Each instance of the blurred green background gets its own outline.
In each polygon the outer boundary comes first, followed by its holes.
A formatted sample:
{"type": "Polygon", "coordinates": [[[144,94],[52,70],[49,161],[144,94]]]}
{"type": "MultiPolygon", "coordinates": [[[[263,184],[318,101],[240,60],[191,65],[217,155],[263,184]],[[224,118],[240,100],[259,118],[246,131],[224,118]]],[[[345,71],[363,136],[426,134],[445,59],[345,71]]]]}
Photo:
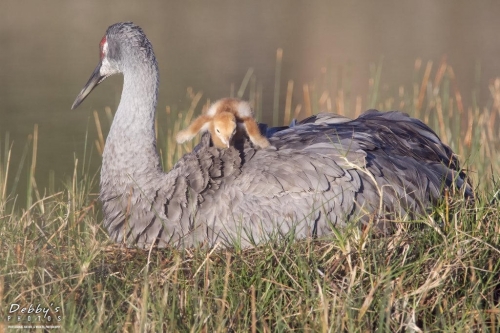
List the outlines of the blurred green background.
{"type": "MultiPolygon", "coordinates": [[[[471,105],[474,90],[480,106],[485,105],[490,97],[488,81],[500,75],[500,19],[500,2],[442,1],[235,1],[32,1],[1,0],[0,5],[0,133],[2,142],[7,131],[14,142],[12,161],[13,169],[18,165],[28,136],[38,123],[38,158],[36,168],[40,188],[44,187],[51,169],[59,180],[72,175],[75,153],[82,153],[87,130],[91,145],[97,136],[92,111],[102,112],[107,105],[114,111],[120,98],[122,80],[119,76],[108,79],[75,111],[70,110],[71,104],[98,62],[98,44],[108,26],[116,22],[131,20],[142,27],[153,44],[160,70],[160,90],[158,110],[163,112],[168,104],[174,112],[188,109],[190,102],[185,90],[191,86],[195,92],[203,91],[202,103],[229,95],[232,83],[237,90],[249,68],[254,68],[254,74],[262,88],[262,120],[271,123],[277,48],[284,49],[281,71],[280,110],[284,109],[288,79],[294,80],[292,111],[302,96],[303,84],[315,81],[326,67],[333,69],[335,83],[338,87],[348,85],[353,94],[345,96],[354,104],[357,95],[363,97],[362,109],[368,108],[365,98],[369,92],[370,64],[382,62],[381,88],[388,95],[397,95],[400,84],[413,84],[415,59],[432,60],[437,65],[444,55],[453,67],[464,104],[471,105]]],[[[101,159],[93,158],[93,165],[97,168],[101,159]]]]}

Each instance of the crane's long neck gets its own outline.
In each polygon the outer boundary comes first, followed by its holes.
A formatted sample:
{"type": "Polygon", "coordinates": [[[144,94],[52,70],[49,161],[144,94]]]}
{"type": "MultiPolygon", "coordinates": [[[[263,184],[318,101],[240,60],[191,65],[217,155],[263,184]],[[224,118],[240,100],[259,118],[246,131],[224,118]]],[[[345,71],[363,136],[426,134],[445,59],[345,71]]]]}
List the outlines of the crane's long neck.
{"type": "Polygon", "coordinates": [[[124,70],[124,82],[121,100],[116,113],[108,136],[103,154],[103,164],[101,172],[101,184],[106,183],[116,191],[124,190],[126,185],[134,182],[140,185],[144,185],[148,178],[161,173],[160,159],[156,149],[156,141],[154,129],[154,122],[158,88],[158,70],[154,57],[150,63],[141,62],[128,67],[124,70]]]}

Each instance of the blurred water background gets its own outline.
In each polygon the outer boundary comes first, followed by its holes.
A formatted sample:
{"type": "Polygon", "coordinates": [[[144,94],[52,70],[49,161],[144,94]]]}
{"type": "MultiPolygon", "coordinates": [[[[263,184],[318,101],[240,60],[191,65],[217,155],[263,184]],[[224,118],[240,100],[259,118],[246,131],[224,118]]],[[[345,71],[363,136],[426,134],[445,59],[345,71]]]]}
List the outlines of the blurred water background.
{"type": "MultiPolygon", "coordinates": [[[[294,79],[294,99],[301,94],[303,84],[315,80],[326,66],[334,68],[336,84],[344,85],[346,80],[354,93],[350,98],[367,95],[371,63],[382,64],[382,86],[389,94],[397,95],[400,84],[412,84],[415,59],[439,61],[444,55],[453,67],[465,105],[471,105],[474,90],[481,106],[489,98],[488,81],[500,75],[500,1],[434,1],[430,0],[406,2],[392,1],[162,1],[28,1],[1,0],[0,5],[0,139],[3,145],[6,132],[14,143],[12,165],[18,166],[27,137],[33,132],[34,124],[38,124],[38,158],[36,168],[39,189],[47,186],[49,172],[56,175],[57,182],[72,174],[75,154],[81,155],[87,131],[92,143],[96,136],[92,110],[102,111],[107,105],[115,111],[120,98],[122,79],[118,76],[110,78],[91,94],[77,110],[71,111],[70,106],[98,62],[98,44],[108,26],[116,22],[131,20],[142,27],[153,44],[160,70],[160,91],[158,109],[163,111],[167,105],[173,110],[185,110],[187,86],[203,93],[203,100],[229,96],[232,84],[237,88],[250,67],[262,88],[263,121],[271,122],[277,48],[283,48],[281,75],[280,110],[284,105],[287,81],[294,79]]],[[[91,165],[97,169],[101,161],[96,152],[91,165]]]]}

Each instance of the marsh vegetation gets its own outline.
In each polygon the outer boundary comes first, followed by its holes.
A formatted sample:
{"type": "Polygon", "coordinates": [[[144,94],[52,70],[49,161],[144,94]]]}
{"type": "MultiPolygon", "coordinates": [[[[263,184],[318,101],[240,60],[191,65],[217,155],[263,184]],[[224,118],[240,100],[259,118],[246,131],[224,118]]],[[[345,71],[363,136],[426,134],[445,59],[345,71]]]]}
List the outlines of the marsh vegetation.
{"type": "MultiPolygon", "coordinates": [[[[314,82],[302,83],[290,81],[280,89],[281,52],[278,51],[274,104],[272,108],[274,125],[288,124],[292,118],[303,118],[322,110],[355,117],[368,108],[384,110],[398,109],[426,121],[458,155],[476,190],[476,201],[468,204],[459,193],[448,193],[432,212],[414,221],[401,221],[395,234],[385,237],[375,237],[370,228],[359,229],[354,221],[344,229],[335,230],[329,238],[294,240],[293,235],[283,235],[253,249],[227,248],[152,249],[148,251],[126,248],[111,242],[101,225],[100,206],[97,200],[98,170],[91,169],[91,159],[98,158],[105,144],[105,134],[114,116],[110,108],[93,112],[98,137],[87,137],[85,145],[75,153],[73,177],[62,180],[51,174],[47,188],[38,188],[35,175],[37,160],[45,158],[37,154],[37,140],[44,135],[36,126],[24,149],[19,166],[11,163],[12,146],[8,133],[1,133],[0,160],[0,298],[3,326],[18,324],[17,315],[21,316],[21,323],[28,324],[27,314],[8,314],[11,304],[26,306],[39,304],[50,309],[37,323],[59,325],[66,331],[104,331],[279,332],[300,331],[323,332],[350,331],[497,331],[500,325],[500,187],[497,181],[500,171],[500,78],[481,83],[490,93],[488,100],[481,103],[474,90],[471,105],[464,106],[452,66],[444,59],[436,63],[416,60],[412,84],[388,88],[381,82],[382,64],[372,65],[371,75],[367,80],[369,95],[361,96],[344,80],[339,80],[339,72],[325,66],[314,82]],[[280,105],[279,90],[287,90],[285,105],[280,105]],[[21,177],[27,179],[27,189],[18,187],[21,177]],[[291,96],[296,84],[301,87],[299,96],[291,96]]],[[[194,142],[178,145],[173,137],[210,103],[201,93],[188,89],[186,108],[177,110],[159,106],[156,127],[159,147],[164,169],[170,169],[181,155],[193,148],[194,142]]],[[[248,99],[255,108],[258,119],[271,108],[262,105],[262,86],[251,68],[240,84],[234,85],[228,95],[248,99]]]]}

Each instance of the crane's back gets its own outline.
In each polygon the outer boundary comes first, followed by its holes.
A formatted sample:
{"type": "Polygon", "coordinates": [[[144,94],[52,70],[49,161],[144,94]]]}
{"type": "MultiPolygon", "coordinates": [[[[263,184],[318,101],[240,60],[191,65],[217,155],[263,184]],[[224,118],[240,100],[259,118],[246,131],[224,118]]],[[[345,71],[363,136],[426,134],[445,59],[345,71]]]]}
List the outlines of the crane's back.
{"type": "MultiPolygon", "coordinates": [[[[228,149],[218,149],[212,146],[209,137],[205,136],[195,150],[181,158],[170,173],[153,183],[155,197],[149,202],[129,207],[128,220],[134,227],[125,238],[120,223],[106,222],[113,238],[147,246],[154,240],[161,246],[171,244],[187,246],[203,243],[212,245],[220,240],[231,245],[235,240],[242,246],[249,246],[264,241],[268,238],[293,232],[296,237],[319,236],[331,233],[333,227],[342,227],[349,223],[364,224],[374,220],[381,232],[390,232],[397,221],[414,219],[436,203],[445,188],[461,189],[467,196],[472,197],[472,191],[452,152],[424,123],[399,112],[381,113],[372,109],[353,121],[330,114],[320,114],[293,127],[276,133],[269,138],[272,147],[265,149],[255,149],[247,139],[228,149]],[[147,209],[157,212],[146,217],[147,209]]],[[[116,214],[104,214],[109,218],[116,218],[116,214]]],[[[137,204],[146,199],[136,199],[137,204]]],[[[121,219],[125,219],[125,214],[119,214],[121,219]]],[[[122,202],[131,200],[123,198],[122,202]]]]}

